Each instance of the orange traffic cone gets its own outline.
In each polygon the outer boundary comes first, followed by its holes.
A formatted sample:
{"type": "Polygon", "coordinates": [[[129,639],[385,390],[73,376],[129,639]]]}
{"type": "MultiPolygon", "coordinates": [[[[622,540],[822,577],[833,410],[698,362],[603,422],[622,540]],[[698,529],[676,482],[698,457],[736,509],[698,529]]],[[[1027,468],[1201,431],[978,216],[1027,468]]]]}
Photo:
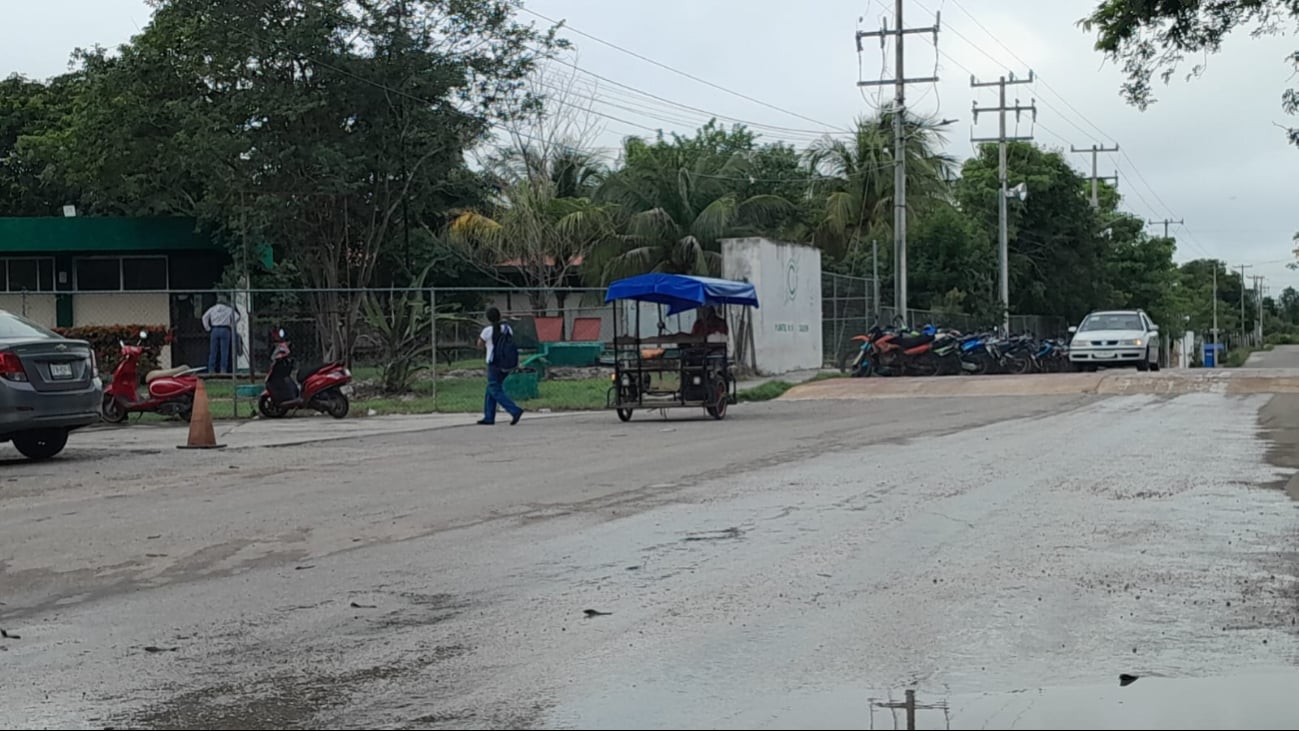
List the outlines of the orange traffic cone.
{"type": "Polygon", "coordinates": [[[187,444],[177,446],[181,449],[218,449],[227,446],[216,442],[215,432],[204,382],[200,377],[197,382],[189,428],[187,444]]]}

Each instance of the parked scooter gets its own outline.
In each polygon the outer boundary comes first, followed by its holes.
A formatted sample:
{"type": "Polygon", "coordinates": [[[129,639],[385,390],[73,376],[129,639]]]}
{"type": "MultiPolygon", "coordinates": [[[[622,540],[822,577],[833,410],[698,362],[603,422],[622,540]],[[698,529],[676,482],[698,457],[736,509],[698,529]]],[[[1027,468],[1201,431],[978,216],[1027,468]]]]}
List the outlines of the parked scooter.
{"type": "Polygon", "coordinates": [[[352,378],[350,371],[340,362],[323,363],[311,369],[305,369],[294,378],[295,363],[284,329],[277,330],[264,392],[259,398],[258,409],[266,418],[280,418],[297,409],[310,408],[340,419],[347,415],[350,407],[348,395],[352,378]]]}
{"type": "Polygon", "coordinates": [[[101,410],[103,419],[110,423],[123,423],[130,413],[153,412],[169,416],[179,416],[187,421],[191,418],[198,381],[197,374],[206,368],[182,365],[174,368],[152,370],[145,375],[146,393],[141,395],[138,389],[138,364],[144,352],[143,342],[147,339],[147,332],[142,330],[140,334],[141,345],[128,345],[120,340],[121,356],[110,385],[105,389],[101,410]]]}

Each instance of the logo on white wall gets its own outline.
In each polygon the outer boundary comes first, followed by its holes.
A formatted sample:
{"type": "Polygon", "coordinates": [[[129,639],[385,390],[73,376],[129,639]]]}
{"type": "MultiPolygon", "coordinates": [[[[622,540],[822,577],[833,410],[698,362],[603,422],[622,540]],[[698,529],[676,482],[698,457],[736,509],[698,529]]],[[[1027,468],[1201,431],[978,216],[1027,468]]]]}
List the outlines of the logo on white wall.
{"type": "Polygon", "coordinates": [[[796,299],[798,286],[798,264],[796,255],[790,255],[786,269],[786,277],[787,297],[788,301],[792,301],[796,299]]]}

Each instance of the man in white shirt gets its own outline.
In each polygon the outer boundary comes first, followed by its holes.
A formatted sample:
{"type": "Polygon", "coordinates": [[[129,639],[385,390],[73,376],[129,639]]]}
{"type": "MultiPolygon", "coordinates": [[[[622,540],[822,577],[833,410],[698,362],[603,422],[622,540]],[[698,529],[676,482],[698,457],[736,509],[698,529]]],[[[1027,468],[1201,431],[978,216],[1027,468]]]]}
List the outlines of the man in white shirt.
{"type": "Polygon", "coordinates": [[[494,361],[496,340],[504,334],[512,334],[512,330],[508,324],[503,323],[500,311],[495,307],[489,307],[486,313],[489,324],[480,334],[480,346],[486,349],[487,387],[484,399],[484,418],[476,423],[480,425],[491,425],[495,423],[497,408],[501,408],[511,415],[510,425],[516,425],[524,412],[505,392],[504,383],[510,372],[497,367],[494,361]]]}
{"type": "Polygon", "coordinates": [[[238,312],[229,304],[228,297],[219,294],[217,303],[206,311],[201,320],[205,330],[210,333],[210,343],[207,370],[209,374],[233,373],[233,340],[234,326],[238,319],[238,312]]]}

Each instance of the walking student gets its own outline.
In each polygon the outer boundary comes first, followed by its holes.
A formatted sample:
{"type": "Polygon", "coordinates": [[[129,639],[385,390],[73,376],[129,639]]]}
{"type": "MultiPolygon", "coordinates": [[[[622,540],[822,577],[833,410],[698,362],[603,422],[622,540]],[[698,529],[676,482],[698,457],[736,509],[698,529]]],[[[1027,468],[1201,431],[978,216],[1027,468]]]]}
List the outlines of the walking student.
{"type": "Polygon", "coordinates": [[[511,415],[511,426],[518,423],[524,410],[512,401],[505,392],[503,385],[510,372],[518,366],[518,350],[512,339],[513,333],[509,325],[501,322],[501,312],[495,307],[490,307],[486,313],[489,324],[480,334],[480,347],[486,348],[487,380],[483,419],[477,422],[480,425],[494,425],[498,406],[511,415]]]}
{"type": "Polygon", "coordinates": [[[210,334],[210,339],[207,370],[209,374],[233,373],[234,339],[234,326],[238,318],[238,312],[230,305],[228,297],[219,294],[216,304],[207,310],[202,317],[203,328],[210,334]]]}

